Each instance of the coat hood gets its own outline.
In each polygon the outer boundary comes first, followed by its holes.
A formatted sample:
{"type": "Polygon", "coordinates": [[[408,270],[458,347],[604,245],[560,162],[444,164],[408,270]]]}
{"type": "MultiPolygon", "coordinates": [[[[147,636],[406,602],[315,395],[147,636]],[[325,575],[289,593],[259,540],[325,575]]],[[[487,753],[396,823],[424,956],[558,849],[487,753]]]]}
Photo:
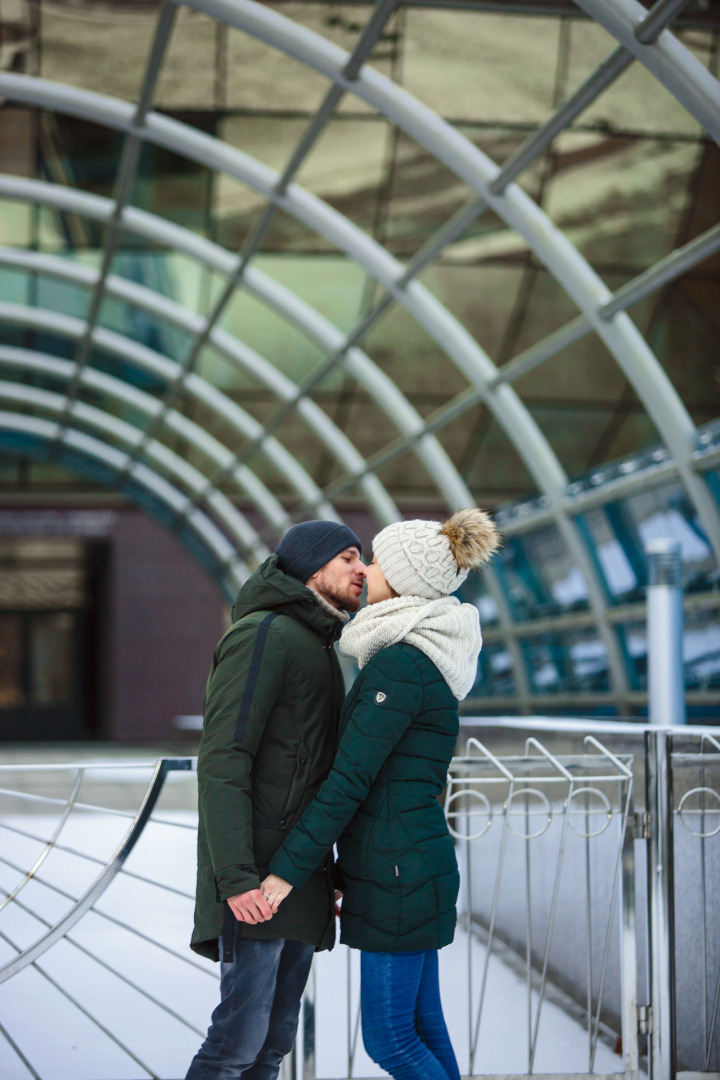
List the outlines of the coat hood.
{"type": "Polygon", "coordinates": [[[333,641],[339,638],[343,623],[322,608],[315,593],[297,579],[283,572],[277,564],[277,554],[272,554],[261,564],[241,587],[232,610],[232,622],[234,623],[256,611],[277,611],[290,616],[307,625],[322,637],[333,641]]]}

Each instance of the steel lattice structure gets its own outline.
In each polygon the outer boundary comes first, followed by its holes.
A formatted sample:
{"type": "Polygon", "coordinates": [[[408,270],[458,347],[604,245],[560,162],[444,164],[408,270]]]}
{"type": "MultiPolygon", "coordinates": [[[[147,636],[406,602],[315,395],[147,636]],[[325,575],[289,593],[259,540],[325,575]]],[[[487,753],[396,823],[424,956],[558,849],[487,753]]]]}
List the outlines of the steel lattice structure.
{"type": "MultiPolygon", "coordinates": [[[[512,384],[586,335],[601,339],[651,418],[664,449],[664,475],[678,478],[720,562],[720,508],[705,475],[717,455],[702,437],[646,339],[627,310],[720,249],[720,224],[670,253],[614,293],[543,210],[516,181],[630,65],[644,65],[713,138],[720,143],[720,84],[670,30],[689,0],[658,0],[649,12],[634,0],[577,0],[577,6],[617,40],[615,51],[500,165],[367,61],[384,28],[402,5],[398,0],[377,2],[351,54],[255,0],[164,0],[137,105],[28,75],[0,72],[0,96],[11,102],[78,118],[120,133],[123,140],[112,199],[60,184],[0,175],[0,198],[73,213],[103,227],[100,267],[18,248],[0,249],[0,266],[75,285],[89,294],[84,320],[43,307],[1,302],[0,321],[71,343],[73,359],[17,346],[0,348],[0,361],[14,376],[0,382],[2,442],[18,453],[54,459],[118,488],[173,526],[220,583],[228,598],[287,527],[304,515],[338,517],[337,499],[356,486],[379,525],[398,519],[399,509],[378,475],[386,464],[409,450],[427,472],[450,510],[476,501],[436,435],[479,401],[485,403],[534,480],[539,496],[524,516],[504,523],[509,533],[543,520],[554,523],[585,582],[592,621],[607,654],[612,693],[621,706],[629,697],[628,671],[602,575],[578,516],[588,503],[588,493],[574,490],[556,452],[512,384]],[[153,98],[178,11],[188,7],[278,50],[323,76],[331,86],[283,171],[275,171],[241,150],[153,109],[153,98]],[[346,94],[354,97],[415,141],[473,192],[470,200],[405,265],[346,217],[298,184],[297,176],[346,94]],[[577,313],[567,324],[499,366],[419,278],[487,210],[516,232],[569,297],[577,313]],[[160,147],[239,182],[263,198],[265,208],[239,255],[130,202],[143,147],[160,147]],[[273,280],[254,263],[277,212],[289,215],[324,238],[377,284],[376,300],[347,333],[307,302],[273,280]],[[362,346],[367,334],[394,304],[418,323],[465,380],[467,388],[425,419],[362,346]],[[218,274],[224,285],[203,316],[117,273],[113,264],[121,239],[129,236],[167,248],[218,274]],[[220,323],[227,306],[243,289],[304,335],[325,355],[322,363],[297,383],[220,323]],[[311,397],[320,382],[336,369],[358,383],[390,421],[397,436],[369,459],[311,397]],[[102,325],[102,305],[108,299],[119,299],[158,323],[180,329],[193,341],[181,363],[102,325]],[[249,373],[278,400],[270,415],[261,423],[197,370],[198,356],[209,344],[234,368],[249,373]],[[283,445],[283,426],[294,413],[337,462],[342,474],[323,488],[283,445]],[[159,396],[130,385],[92,364],[96,349],[154,377],[165,388],[159,396]],[[183,395],[202,405],[237,436],[238,451],[183,414],[179,401],[183,395]],[[253,470],[259,456],[268,459],[294,492],[293,506],[287,509],[253,470]],[[180,435],[200,456],[204,467],[192,466],[166,444],[170,435],[180,435]],[[44,375],[62,388],[53,392],[24,384],[27,373],[44,375]],[[264,523],[258,531],[234,503],[252,506],[264,523]],[[131,409],[135,424],[114,414],[119,402],[131,409]],[[82,400],[91,390],[105,407],[82,400]]],[[[518,701],[530,702],[530,680],[505,593],[493,570],[485,581],[498,609],[499,634],[513,660],[518,701]]],[[[639,483],[632,473],[614,479],[614,493],[639,483]]]]}

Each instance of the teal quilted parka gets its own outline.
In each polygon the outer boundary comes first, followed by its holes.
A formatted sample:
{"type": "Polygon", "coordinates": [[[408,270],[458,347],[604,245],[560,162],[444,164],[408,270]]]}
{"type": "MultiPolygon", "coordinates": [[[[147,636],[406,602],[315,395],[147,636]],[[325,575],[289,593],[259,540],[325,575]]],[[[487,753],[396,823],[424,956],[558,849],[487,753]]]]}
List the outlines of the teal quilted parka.
{"type": "Polygon", "coordinates": [[[402,641],[380,650],[360,672],[344,704],[340,720],[341,742],[332,770],[315,798],[270,862],[269,870],[298,888],[304,884],[334,843],[338,843],[340,886],[343,890],[341,940],[348,945],[369,951],[438,949],[453,940],[459,871],[440,799],[458,732],[457,701],[434,663],[417,648],[402,641]]]}

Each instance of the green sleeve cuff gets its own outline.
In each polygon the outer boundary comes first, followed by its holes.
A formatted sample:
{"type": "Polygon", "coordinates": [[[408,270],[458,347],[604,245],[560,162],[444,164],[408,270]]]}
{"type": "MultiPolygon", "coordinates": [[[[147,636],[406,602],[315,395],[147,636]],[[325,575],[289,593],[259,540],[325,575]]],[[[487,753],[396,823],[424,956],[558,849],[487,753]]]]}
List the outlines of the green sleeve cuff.
{"type": "Polygon", "coordinates": [[[274,855],[269,865],[268,872],[277,876],[288,882],[295,888],[300,888],[311,878],[313,871],[304,872],[299,870],[284,852],[282,846],[274,855]]]}
{"type": "Polygon", "coordinates": [[[234,896],[256,889],[260,887],[260,879],[255,867],[243,866],[229,866],[222,868],[215,873],[215,887],[218,900],[223,902],[234,896]]]}

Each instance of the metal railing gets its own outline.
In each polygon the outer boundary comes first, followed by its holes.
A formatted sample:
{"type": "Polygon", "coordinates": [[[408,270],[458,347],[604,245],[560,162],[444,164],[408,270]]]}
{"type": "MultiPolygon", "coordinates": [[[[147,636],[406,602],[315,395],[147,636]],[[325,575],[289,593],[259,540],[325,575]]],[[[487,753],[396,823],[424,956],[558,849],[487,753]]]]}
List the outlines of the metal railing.
{"type": "MultiPolygon", "coordinates": [[[[469,738],[465,756],[454,759],[447,789],[446,807],[450,828],[459,841],[465,865],[465,923],[472,932],[477,924],[485,931],[485,953],[477,1005],[473,1005],[473,968],[468,958],[469,1072],[475,1074],[491,959],[496,938],[502,885],[512,867],[510,847],[516,841],[514,888],[524,892],[524,942],[512,942],[523,955],[526,986],[525,1034],[528,1074],[534,1072],[551,965],[552,948],[563,894],[570,889],[573,900],[579,899],[574,928],[582,939],[586,982],[587,1073],[594,1072],[614,920],[617,913],[622,868],[624,893],[634,887],[634,859],[627,827],[632,808],[633,773],[629,764],[609,752],[592,736],[585,737],[586,754],[553,756],[534,736],[527,739],[523,756],[499,758],[477,739],[469,738]],[[591,879],[593,851],[613,826],[610,845],[605,845],[611,885],[609,901],[600,919],[591,879]],[[555,864],[544,897],[531,870],[534,850],[546,866],[555,864]],[[478,878],[489,874],[495,866],[489,906],[477,896],[478,878]],[[494,825],[499,834],[494,852],[484,854],[481,843],[494,825]],[[594,965],[599,922],[601,962],[598,973],[594,965]],[[571,859],[579,876],[569,875],[571,859]],[[479,830],[472,825],[472,817],[480,818],[479,830]]],[[[623,1019],[623,1043],[627,1072],[638,1073],[634,1010],[618,1010],[623,1019]]],[[[634,971],[635,951],[632,933],[624,933],[625,969],[634,971]]]]}
{"type": "Polygon", "coordinates": [[[185,809],[178,811],[168,777],[192,779],[193,797],[179,799],[181,807],[194,801],[194,759],[184,758],[145,763],[0,766],[0,1071],[4,1080],[51,1075],[92,1076],[94,1080],[168,1076],[183,1075],[190,1057],[204,1035],[210,1009],[218,994],[215,968],[186,949],[192,915],[196,823],[185,809]],[[183,850],[185,867],[168,866],[163,854],[183,850]],[[153,1046],[146,1028],[153,1026],[162,1045],[153,1046]]]}
{"type": "MultiPolygon", "coordinates": [[[[451,768],[444,802],[462,873],[456,941],[440,955],[445,1008],[463,1074],[635,1077],[647,1070],[652,1080],[670,1080],[682,1072],[717,1074],[720,1061],[720,928],[715,899],[720,883],[720,731],[716,729],[656,729],[630,724],[517,721],[464,722],[467,741],[451,768]]],[[[193,903],[195,784],[192,759],[164,759],[155,765],[0,766],[0,1068],[4,1079],[50,1076],[67,1060],[69,1075],[83,1075],[82,1057],[95,1080],[181,1076],[199,1043],[218,995],[215,968],[187,950],[193,903]]],[[[318,1078],[381,1075],[364,1054],[359,1034],[358,962],[352,949],[319,954],[305,1000],[297,1052],[284,1066],[284,1077],[318,1078]]]]}

